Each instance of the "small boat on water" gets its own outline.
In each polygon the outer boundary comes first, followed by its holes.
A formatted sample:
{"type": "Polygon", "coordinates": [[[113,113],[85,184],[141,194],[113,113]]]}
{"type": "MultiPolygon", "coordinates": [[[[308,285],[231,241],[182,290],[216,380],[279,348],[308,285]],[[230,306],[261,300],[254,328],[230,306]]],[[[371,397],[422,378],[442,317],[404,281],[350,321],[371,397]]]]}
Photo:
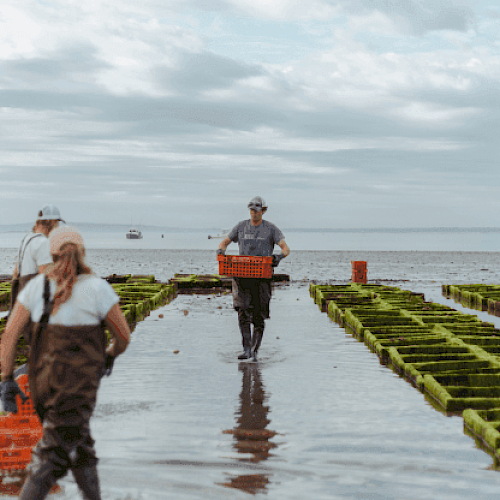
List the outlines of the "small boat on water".
{"type": "Polygon", "coordinates": [[[222,230],[219,234],[215,235],[208,235],[208,239],[210,239],[225,238],[227,234],[230,231],[226,230],[222,230]]]}
{"type": "Polygon", "coordinates": [[[126,238],[129,239],[142,239],[142,232],[137,229],[131,228],[126,234],[126,238]]]}

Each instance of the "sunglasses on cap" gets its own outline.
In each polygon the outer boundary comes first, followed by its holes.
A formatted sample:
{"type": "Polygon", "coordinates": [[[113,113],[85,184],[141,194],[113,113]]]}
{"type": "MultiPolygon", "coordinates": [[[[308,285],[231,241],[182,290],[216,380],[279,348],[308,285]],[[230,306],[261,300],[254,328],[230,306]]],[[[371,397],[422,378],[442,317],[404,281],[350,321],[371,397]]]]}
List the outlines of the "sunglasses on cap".
{"type": "Polygon", "coordinates": [[[248,208],[252,210],[252,209],[258,211],[262,211],[262,206],[260,204],[250,203],[248,204],[248,208]]]}

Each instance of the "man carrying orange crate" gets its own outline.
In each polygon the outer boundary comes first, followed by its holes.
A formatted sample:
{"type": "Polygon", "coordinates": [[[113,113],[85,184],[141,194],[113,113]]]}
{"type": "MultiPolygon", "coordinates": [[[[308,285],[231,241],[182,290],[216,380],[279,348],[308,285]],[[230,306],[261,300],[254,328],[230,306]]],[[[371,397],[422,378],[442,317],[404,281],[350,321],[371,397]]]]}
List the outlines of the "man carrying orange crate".
{"type": "MultiPolygon", "coordinates": [[[[241,360],[252,360],[257,361],[257,353],[262,341],[265,323],[265,319],[269,319],[269,305],[271,297],[271,278],[254,278],[234,276],[232,284],[233,300],[233,305],[238,314],[239,327],[242,336],[243,352],[237,358],[241,360]],[[253,336],[250,330],[253,323],[253,336]]],[[[239,222],[221,242],[217,251],[217,255],[224,255],[228,245],[232,242],[239,243],[239,255],[252,256],[273,256],[272,266],[276,267],[282,259],[289,255],[290,251],[279,228],[270,222],[263,220],[263,215],[267,210],[267,205],[262,197],[256,196],[247,204],[250,211],[250,219],[239,222]],[[273,255],[274,245],[281,247],[281,253],[273,255]]]]}

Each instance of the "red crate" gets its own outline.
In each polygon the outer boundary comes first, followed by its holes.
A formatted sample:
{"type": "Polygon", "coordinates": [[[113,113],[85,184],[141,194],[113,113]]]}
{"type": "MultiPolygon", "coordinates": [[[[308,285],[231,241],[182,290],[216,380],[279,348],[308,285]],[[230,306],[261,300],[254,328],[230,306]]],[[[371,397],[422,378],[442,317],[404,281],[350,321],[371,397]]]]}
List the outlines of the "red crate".
{"type": "Polygon", "coordinates": [[[32,428],[28,427],[22,428],[0,429],[0,451],[6,451],[2,448],[8,448],[13,446],[14,448],[23,447],[32,447],[40,440],[43,430],[41,426],[38,428],[32,428]]]}
{"type": "Polygon", "coordinates": [[[224,276],[239,277],[266,278],[269,279],[273,277],[272,258],[273,257],[228,255],[217,255],[217,259],[219,263],[219,274],[224,276]]]}
{"type": "Polygon", "coordinates": [[[0,469],[5,470],[14,470],[25,469],[27,464],[30,462],[32,449],[31,447],[20,447],[18,448],[4,448],[0,449],[0,469]]]}
{"type": "Polygon", "coordinates": [[[351,261],[352,269],[351,281],[354,283],[358,283],[367,284],[367,261],[351,261]]]}
{"type": "MultiPolygon", "coordinates": [[[[30,397],[25,403],[22,403],[21,398],[17,395],[18,414],[9,413],[0,417],[0,471],[7,473],[10,471],[21,470],[25,469],[31,458],[31,449],[38,442],[42,435],[43,429],[40,421],[34,410],[32,402],[30,397]]],[[[30,396],[28,379],[28,375],[22,375],[16,378],[18,384],[28,397],[30,396]]]]}
{"type": "Polygon", "coordinates": [[[29,416],[19,416],[19,412],[17,415],[10,413],[4,416],[0,416],[0,431],[4,429],[30,428],[34,429],[41,428],[41,424],[40,420],[37,415],[29,416]]]}

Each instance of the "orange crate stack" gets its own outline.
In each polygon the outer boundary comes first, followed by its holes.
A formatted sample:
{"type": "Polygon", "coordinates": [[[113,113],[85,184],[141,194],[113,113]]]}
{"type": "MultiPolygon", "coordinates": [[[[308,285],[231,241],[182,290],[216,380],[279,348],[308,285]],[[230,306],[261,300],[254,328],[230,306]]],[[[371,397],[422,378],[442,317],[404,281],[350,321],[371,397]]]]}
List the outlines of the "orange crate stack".
{"type": "Polygon", "coordinates": [[[29,398],[23,405],[20,395],[16,397],[18,408],[18,413],[14,414],[10,413],[4,416],[0,416],[0,471],[6,472],[24,469],[30,461],[32,448],[42,436],[43,429],[39,419],[35,412],[30,396],[28,379],[28,375],[21,375],[15,379],[19,386],[29,398]]]}
{"type": "Polygon", "coordinates": [[[224,276],[237,277],[265,278],[269,279],[273,277],[272,256],[268,257],[254,256],[224,255],[218,255],[217,259],[219,263],[219,274],[224,276]]]}

